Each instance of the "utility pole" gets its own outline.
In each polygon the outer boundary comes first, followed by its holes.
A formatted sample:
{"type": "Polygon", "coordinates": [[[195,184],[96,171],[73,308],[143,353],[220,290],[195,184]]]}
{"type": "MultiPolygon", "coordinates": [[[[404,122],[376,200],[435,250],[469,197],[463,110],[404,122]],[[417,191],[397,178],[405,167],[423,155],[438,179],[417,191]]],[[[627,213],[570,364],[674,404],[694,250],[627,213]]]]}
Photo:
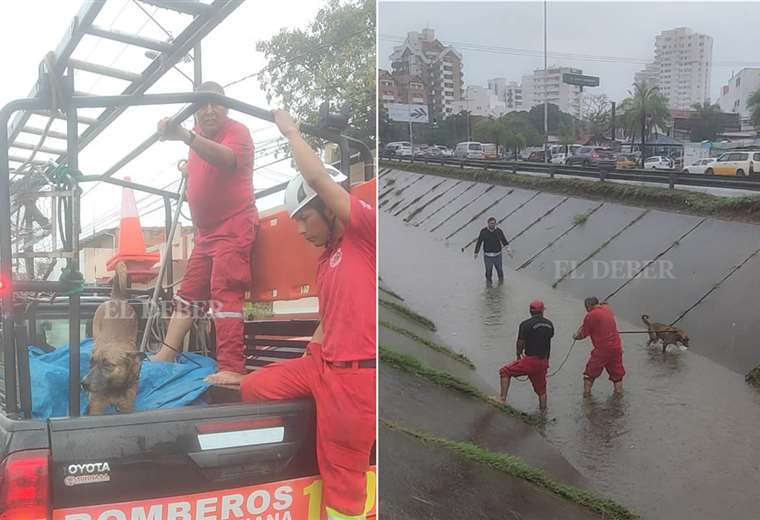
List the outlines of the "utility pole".
{"type": "Polygon", "coordinates": [[[548,164],[548,66],[547,43],[547,10],[548,0],[544,0],[544,162],[548,164]]]}
{"type": "Polygon", "coordinates": [[[407,97],[408,115],[409,133],[409,137],[410,145],[412,156],[412,162],[414,159],[414,151],[413,130],[413,126],[411,114],[411,77],[410,75],[408,80],[407,97]]]}

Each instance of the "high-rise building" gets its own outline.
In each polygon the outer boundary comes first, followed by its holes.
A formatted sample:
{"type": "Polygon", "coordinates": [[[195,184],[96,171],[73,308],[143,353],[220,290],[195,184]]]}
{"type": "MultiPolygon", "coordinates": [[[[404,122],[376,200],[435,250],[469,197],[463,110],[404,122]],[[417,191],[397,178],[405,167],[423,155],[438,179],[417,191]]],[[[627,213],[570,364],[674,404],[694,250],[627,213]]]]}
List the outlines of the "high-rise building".
{"type": "Polygon", "coordinates": [[[497,100],[504,103],[505,112],[519,111],[524,110],[523,103],[523,90],[521,85],[514,81],[509,82],[504,78],[495,78],[488,81],[488,87],[495,95],[497,100]]]}
{"type": "Polygon", "coordinates": [[[568,67],[555,67],[546,70],[540,69],[535,70],[533,74],[523,76],[522,80],[523,100],[524,110],[529,110],[535,106],[541,105],[545,102],[559,106],[560,111],[571,114],[577,117],[581,117],[581,109],[582,93],[579,86],[571,85],[563,82],[563,73],[582,74],[582,70],[568,67]]]}
{"type": "Polygon", "coordinates": [[[504,102],[498,99],[496,94],[491,89],[480,86],[468,86],[463,100],[453,102],[453,111],[454,114],[466,111],[475,116],[498,118],[506,112],[505,106],[504,102]]]}
{"type": "MultiPolygon", "coordinates": [[[[749,97],[760,89],[760,68],[744,68],[737,73],[732,75],[727,84],[722,87],[718,102],[722,112],[738,113],[742,131],[753,131],[753,125],[750,119],[751,114],[747,104],[749,97]]],[[[760,128],[755,129],[760,131],[760,128]]]]}
{"type": "Polygon", "coordinates": [[[463,100],[464,94],[462,55],[452,47],[442,44],[435,36],[435,30],[427,28],[419,32],[409,32],[406,39],[402,45],[395,47],[390,57],[393,74],[396,78],[405,77],[419,77],[424,84],[430,112],[432,118],[442,119],[453,113],[454,102],[463,100]]]}
{"type": "Polygon", "coordinates": [[[655,39],[655,61],[637,74],[636,79],[653,78],[662,95],[667,98],[669,108],[679,110],[688,110],[695,104],[701,104],[710,99],[710,82],[712,66],[712,53],[713,39],[709,36],[697,33],[686,27],[661,32],[655,39]]]}
{"type": "Polygon", "coordinates": [[[635,74],[634,83],[645,84],[652,86],[657,85],[658,77],[658,68],[657,63],[654,62],[647,64],[645,68],[635,74]]]}

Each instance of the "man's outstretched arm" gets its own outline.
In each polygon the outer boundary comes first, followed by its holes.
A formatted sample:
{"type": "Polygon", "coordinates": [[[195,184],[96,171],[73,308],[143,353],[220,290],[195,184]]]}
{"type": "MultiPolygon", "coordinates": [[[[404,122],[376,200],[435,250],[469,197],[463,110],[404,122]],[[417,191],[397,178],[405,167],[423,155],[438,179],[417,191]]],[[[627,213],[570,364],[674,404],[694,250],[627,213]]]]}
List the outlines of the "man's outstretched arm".
{"type": "Polygon", "coordinates": [[[237,164],[236,155],[232,149],[222,144],[213,141],[199,134],[193,133],[186,129],[178,125],[171,126],[171,118],[165,118],[159,121],[157,131],[160,140],[169,140],[182,141],[195,151],[203,160],[221,169],[228,170],[236,169],[237,164]]]}
{"type": "Polygon", "coordinates": [[[321,160],[307,142],[303,139],[298,125],[287,112],[280,110],[273,111],[276,123],[283,136],[288,139],[294,159],[303,178],[316,193],[325,205],[347,226],[350,222],[351,199],[349,194],[340,185],[333,181],[321,160]]]}

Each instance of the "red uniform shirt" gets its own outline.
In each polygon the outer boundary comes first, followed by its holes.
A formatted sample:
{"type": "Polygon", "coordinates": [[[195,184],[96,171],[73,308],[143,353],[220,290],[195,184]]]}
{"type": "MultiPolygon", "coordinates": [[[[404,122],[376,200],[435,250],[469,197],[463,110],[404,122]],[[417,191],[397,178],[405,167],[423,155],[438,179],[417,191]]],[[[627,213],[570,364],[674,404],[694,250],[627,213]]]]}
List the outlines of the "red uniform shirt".
{"type": "Polygon", "coordinates": [[[604,304],[595,307],[588,312],[585,316],[581,330],[581,337],[586,337],[590,335],[594,349],[606,350],[621,349],[622,345],[620,337],[613,312],[608,305],[604,304]]]}
{"type": "MultiPolygon", "coordinates": [[[[255,209],[255,200],[252,180],[254,147],[250,133],[244,125],[229,118],[220,129],[218,133],[212,140],[229,148],[234,152],[236,159],[236,166],[234,170],[223,170],[203,160],[191,147],[187,165],[188,176],[187,197],[194,224],[202,231],[210,230],[232,217],[248,209],[255,209]]],[[[200,134],[200,129],[196,128],[195,132],[200,134]]]]}
{"type": "Polygon", "coordinates": [[[317,278],[320,310],[324,335],[322,346],[322,356],[328,361],[349,361],[376,358],[376,211],[367,203],[351,195],[350,223],[344,228],[343,235],[335,245],[327,249],[319,259],[317,278]]]}

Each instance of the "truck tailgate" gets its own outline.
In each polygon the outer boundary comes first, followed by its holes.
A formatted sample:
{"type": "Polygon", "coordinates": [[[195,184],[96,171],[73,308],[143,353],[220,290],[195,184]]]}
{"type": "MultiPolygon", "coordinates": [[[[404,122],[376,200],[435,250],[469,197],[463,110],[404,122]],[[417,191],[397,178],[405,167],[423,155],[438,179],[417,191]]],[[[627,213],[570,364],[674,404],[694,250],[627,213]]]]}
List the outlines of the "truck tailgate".
{"type": "Polygon", "coordinates": [[[314,447],[314,407],[311,399],[255,404],[229,404],[161,410],[129,414],[50,420],[51,470],[51,488],[53,510],[168,497],[178,497],[317,475],[314,447]]]}

